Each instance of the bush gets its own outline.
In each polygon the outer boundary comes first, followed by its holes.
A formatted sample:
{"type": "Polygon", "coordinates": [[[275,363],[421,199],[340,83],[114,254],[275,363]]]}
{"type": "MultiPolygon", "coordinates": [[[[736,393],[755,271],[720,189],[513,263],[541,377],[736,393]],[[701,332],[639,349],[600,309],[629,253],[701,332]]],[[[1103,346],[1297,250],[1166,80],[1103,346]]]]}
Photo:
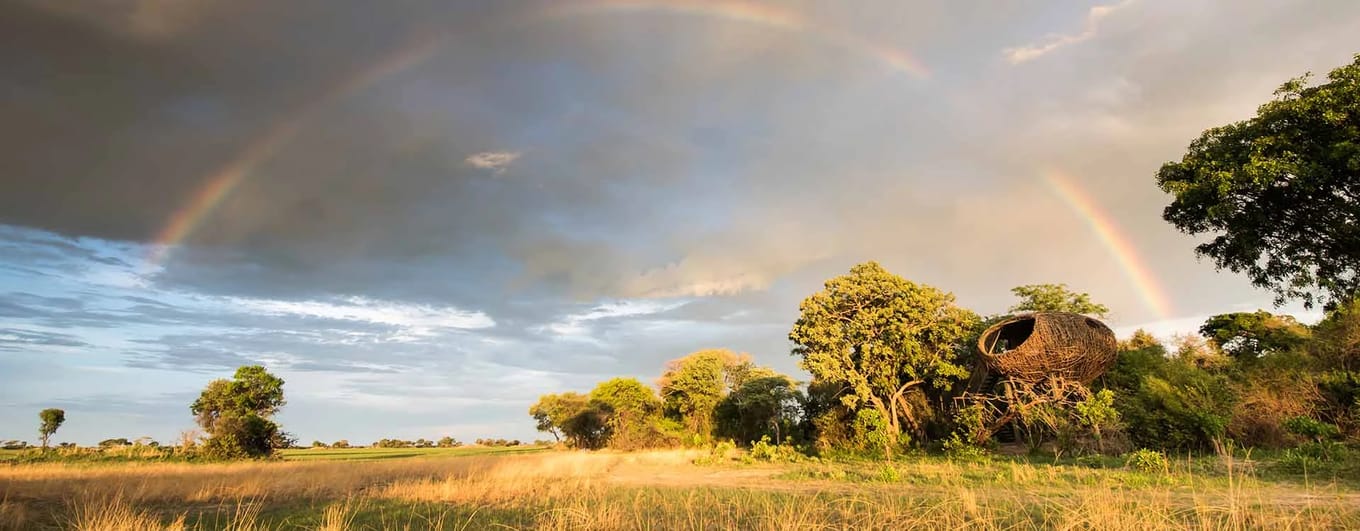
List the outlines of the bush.
{"type": "Polygon", "coordinates": [[[1114,405],[1125,425],[1129,437],[1134,444],[1146,448],[1210,450],[1214,441],[1224,435],[1236,401],[1224,375],[1163,357],[1160,349],[1150,348],[1120,353],[1118,361],[1106,379],[1109,388],[1117,394],[1114,405]]]}
{"type": "Polygon", "coordinates": [[[982,462],[989,461],[991,457],[990,452],[985,448],[976,444],[968,437],[962,435],[958,432],[954,432],[943,443],[942,448],[945,453],[951,460],[967,462],[982,462]]]}
{"type": "Polygon", "coordinates": [[[1130,469],[1140,472],[1147,473],[1164,473],[1169,471],[1169,461],[1163,452],[1142,448],[1127,455],[1125,459],[1125,466],[1130,469]]]}
{"type": "Polygon", "coordinates": [[[852,426],[853,442],[856,449],[875,455],[881,455],[888,447],[892,440],[888,423],[883,417],[879,411],[872,409],[862,409],[857,411],[852,426]]]}
{"type": "Polygon", "coordinates": [[[1335,438],[1339,435],[1339,429],[1334,425],[1303,416],[1296,416],[1286,420],[1283,425],[1286,430],[1291,433],[1311,440],[1315,442],[1321,442],[1335,438]]]}
{"type": "Polygon", "coordinates": [[[760,440],[753,443],[751,448],[750,455],[754,460],[776,463],[796,463],[804,460],[805,456],[798,451],[795,447],[787,443],[779,445],[771,444],[769,436],[764,436],[760,440]]]}

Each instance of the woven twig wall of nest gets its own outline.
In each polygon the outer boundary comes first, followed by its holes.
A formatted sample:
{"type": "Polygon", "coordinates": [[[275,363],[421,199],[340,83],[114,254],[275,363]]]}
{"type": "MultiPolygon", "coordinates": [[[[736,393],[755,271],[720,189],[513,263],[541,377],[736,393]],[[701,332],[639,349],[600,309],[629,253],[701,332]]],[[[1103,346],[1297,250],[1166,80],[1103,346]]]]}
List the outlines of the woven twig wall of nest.
{"type": "Polygon", "coordinates": [[[979,340],[978,346],[988,365],[993,369],[1018,380],[1036,382],[1047,377],[1061,377],[1089,383],[1109,369],[1117,358],[1117,343],[1113,330],[1098,320],[1078,314],[1053,312],[1040,312],[1013,316],[988,328],[979,340]]]}

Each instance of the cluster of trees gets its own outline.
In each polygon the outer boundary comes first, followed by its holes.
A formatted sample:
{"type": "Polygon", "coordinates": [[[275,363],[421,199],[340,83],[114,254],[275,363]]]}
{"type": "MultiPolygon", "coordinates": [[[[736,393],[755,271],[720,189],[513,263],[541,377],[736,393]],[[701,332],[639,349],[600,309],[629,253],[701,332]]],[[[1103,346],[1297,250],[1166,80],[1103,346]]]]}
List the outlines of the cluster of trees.
{"type": "Polygon", "coordinates": [[[485,439],[478,439],[474,442],[477,446],[498,447],[508,447],[519,446],[525,444],[516,439],[512,440],[502,439],[493,439],[487,438],[485,439]]]}
{"type": "Polygon", "coordinates": [[[802,396],[795,381],[768,368],[755,366],[749,356],[725,350],[703,350],[669,362],[657,382],[658,391],[634,378],[615,378],[601,383],[587,394],[571,392],[544,395],[528,410],[540,429],[572,447],[589,449],[605,447],[632,449],[703,443],[719,438],[748,442],[766,436],[782,439],[788,437],[797,421],[797,406],[802,396]]]}
{"type": "MultiPolygon", "coordinates": [[[[414,441],[395,439],[381,439],[370,445],[375,448],[446,448],[461,447],[463,443],[448,436],[446,436],[436,441],[420,438],[414,441]]],[[[344,447],[348,447],[347,441],[344,447]]],[[[312,445],[316,446],[317,442],[312,445]]]]}
{"type": "MultiPolygon", "coordinates": [[[[601,383],[592,392],[543,395],[529,410],[540,429],[576,448],[634,448],[707,443],[719,438],[745,444],[763,440],[801,446],[805,451],[870,453],[889,456],[906,448],[941,448],[951,451],[977,450],[994,443],[997,434],[1060,452],[1120,452],[1137,447],[1170,450],[1207,450],[1226,443],[1278,448],[1360,437],[1360,300],[1337,306],[1315,327],[1264,311],[1223,314],[1208,318],[1197,336],[1180,338],[1172,350],[1143,330],[1119,343],[1119,358],[1110,372],[1089,386],[1059,379],[1009,387],[1008,403],[988,409],[964,388],[972,372],[983,367],[973,345],[987,324],[1007,316],[982,317],[957,305],[951,295],[929,286],[913,283],[870,261],[826,282],[825,289],[805,299],[789,336],[812,381],[803,385],[727,350],[704,350],[669,362],[655,390],[633,378],[617,378],[601,383]]],[[[1016,311],[1062,311],[1099,315],[1107,309],[1060,284],[1018,287],[1016,311]]]]}

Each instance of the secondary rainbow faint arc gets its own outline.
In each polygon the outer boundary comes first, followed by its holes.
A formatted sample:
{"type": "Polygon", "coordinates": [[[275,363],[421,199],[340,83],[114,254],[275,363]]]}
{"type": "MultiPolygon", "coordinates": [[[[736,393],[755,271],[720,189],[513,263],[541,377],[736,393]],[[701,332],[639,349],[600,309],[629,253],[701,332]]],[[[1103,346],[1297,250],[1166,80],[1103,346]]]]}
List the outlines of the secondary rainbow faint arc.
{"type": "Polygon", "coordinates": [[[1043,174],[1046,185],[1076,213],[1080,216],[1121,267],[1145,305],[1160,319],[1167,319],[1171,313],[1171,305],[1165,291],[1139,254],[1136,246],[1120,229],[1118,225],[1105,210],[1079,187],[1059,171],[1051,170],[1043,174]]]}
{"type": "Polygon", "coordinates": [[[874,58],[894,70],[921,78],[929,78],[930,72],[920,61],[901,50],[881,45],[848,32],[823,24],[819,24],[798,12],[762,3],[741,1],[705,0],[589,0],[581,2],[561,2],[543,10],[545,14],[561,16],[593,12],[620,12],[635,11],[668,13],[715,18],[764,26],[782,30],[809,33],[837,46],[874,58]]]}
{"type": "MultiPolygon", "coordinates": [[[[296,111],[285,116],[252,141],[225,165],[212,173],[184,206],[175,211],[155,237],[149,262],[153,266],[159,266],[174,248],[197,230],[208,216],[232,194],[257,166],[271,158],[294,138],[305,123],[324,108],[365,89],[378,81],[422,63],[432,57],[448,43],[448,33],[433,32],[414,39],[391,54],[345,78],[296,111]]],[[[568,16],[611,11],[645,11],[709,17],[813,34],[843,48],[875,58],[894,70],[922,78],[929,77],[929,70],[905,52],[876,44],[854,35],[815,24],[808,18],[796,12],[763,4],[742,1],[642,0],[591,0],[580,2],[560,2],[527,14],[527,18],[568,16]]]]}

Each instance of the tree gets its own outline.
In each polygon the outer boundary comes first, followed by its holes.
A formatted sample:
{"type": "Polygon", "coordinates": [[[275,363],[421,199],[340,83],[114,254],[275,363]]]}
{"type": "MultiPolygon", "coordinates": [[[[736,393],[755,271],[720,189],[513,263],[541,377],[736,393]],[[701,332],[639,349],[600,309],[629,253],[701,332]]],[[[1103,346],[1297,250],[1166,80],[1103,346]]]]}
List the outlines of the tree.
{"type": "Polygon", "coordinates": [[[1240,312],[1211,316],[1199,329],[1200,334],[1220,350],[1239,361],[1248,362],[1263,356],[1292,349],[1302,345],[1310,335],[1308,329],[1296,321],[1293,317],[1285,315],[1276,315],[1263,311],[1255,312],[1240,312]]]}
{"type": "Polygon", "coordinates": [[[1021,299],[1019,303],[1009,308],[1009,312],[1066,312],[1104,317],[1109,313],[1108,307],[1091,301],[1089,294],[1072,292],[1066,284],[1037,284],[1020,286],[1011,289],[1012,293],[1021,299]]]}
{"type": "Polygon", "coordinates": [[[40,433],[41,446],[44,451],[48,448],[51,435],[53,435],[65,421],[65,414],[64,410],[55,408],[49,408],[41,411],[39,415],[41,420],[40,433]]]}
{"type": "Polygon", "coordinates": [[[286,447],[293,443],[270,418],[285,404],[283,389],[283,380],[271,374],[262,366],[244,366],[237,369],[232,380],[221,379],[210,382],[190,408],[200,426],[210,435],[204,449],[210,455],[221,458],[262,457],[271,454],[274,448],[286,447]]]}
{"type": "Polygon", "coordinates": [[[801,365],[818,380],[842,384],[846,388],[840,399],[849,408],[873,407],[887,421],[891,434],[891,445],[898,440],[904,422],[915,421],[908,392],[920,392],[923,385],[948,390],[954,383],[967,377],[969,371],[963,366],[964,340],[975,332],[980,319],[972,312],[956,306],[952,295],[929,286],[915,284],[887,271],[874,261],[852,267],[849,274],[827,280],[824,290],[805,299],[800,306],[800,315],[788,337],[796,345],[791,354],[802,357],[801,365]]]}
{"type": "Polygon", "coordinates": [[[462,445],[462,443],[449,436],[444,436],[437,442],[437,446],[441,448],[452,448],[457,447],[462,445]]]}
{"type": "Polygon", "coordinates": [[[727,395],[716,405],[714,414],[718,434],[744,444],[759,440],[765,436],[771,436],[776,445],[782,443],[798,420],[799,408],[802,398],[793,381],[785,375],[758,378],[748,381],[740,388],[727,395]]]}
{"type": "Polygon", "coordinates": [[[713,410],[728,393],[753,380],[774,375],[774,371],[754,365],[748,354],[738,354],[726,349],[712,349],[695,352],[667,363],[667,369],[658,380],[665,412],[681,421],[689,432],[707,438],[713,433],[713,410]]]}
{"type": "Polygon", "coordinates": [[[1173,195],[1173,202],[1164,209],[1163,217],[1188,235],[1213,234],[1213,239],[1197,246],[1196,253],[1212,258],[1219,268],[1246,274],[1255,285],[1275,291],[1277,305],[1289,299],[1301,299],[1310,309],[1316,301],[1331,306],[1360,294],[1360,54],[1352,63],[1331,71],[1325,84],[1307,87],[1308,75],[1288,81],[1275,92],[1275,99],[1262,105],[1251,119],[1208,130],[1191,143],[1181,161],[1165,163],[1155,177],[1162,190],[1173,195]]]}
{"type": "Polygon", "coordinates": [[[565,392],[567,393],[543,395],[529,410],[529,414],[535,419],[537,430],[551,433],[556,441],[560,441],[563,428],[569,419],[583,410],[589,400],[588,396],[573,392],[565,392]]]}
{"type": "Polygon", "coordinates": [[[1118,342],[1118,349],[1120,352],[1141,350],[1149,348],[1162,347],[1160,340],[1142,328],[1136,330],[1129,339],[1118,342]]]}
{"type": "Polygon", "coordinates": [[[593,422],[604,421],[606,427],[603,434],[609,446],[626,450],[663,446],[677,442],[675,437],[660,425],[662,404],[652,389],[634,378],[615,378],[598,384],[589,394],[590,401],[585,416],[593,422]]]}

